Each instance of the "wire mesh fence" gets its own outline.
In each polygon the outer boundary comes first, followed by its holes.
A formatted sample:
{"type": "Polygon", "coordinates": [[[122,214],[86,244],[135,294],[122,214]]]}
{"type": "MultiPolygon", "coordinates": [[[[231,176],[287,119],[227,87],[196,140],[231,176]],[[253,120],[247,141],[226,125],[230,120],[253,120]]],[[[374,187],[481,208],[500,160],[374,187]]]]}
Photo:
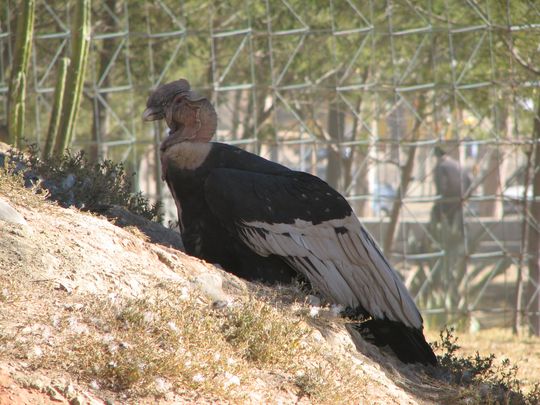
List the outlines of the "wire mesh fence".
{"type": "MultiPolygon", "coordinates": [[[[192,86],[212,99],[219,114],[218,140],[235,144],[296,169],[315,173],[343,193],[399,270],[431,326],[453,323],[472,328],[499,326],[517,328],[527,325],[539,331],[538,202],[540,187],[538,140],[540,136],[540,6],[534,1],[427,0],[420,2],[404,0],[370,1],[336,0],[310,2],[288,0],[170,1],[161,0],[134,2],[106,0],[93,3],[90,61],[73,147],[85,149],[91,158],[122,160],[137,174],[138,186],[155,198],[164,199],[169,218],[175,218],[174,207],[160,180],[157,146],[166,133],[159,124],[142,126],[141,116],[149,90],[178,77],[189,78],[192,86]]],[[[27,140],[42,143],[48,120],[59,58],[69,51],[72,2],[38,0],[31,64],[32,80],[28,90],[27,140]]],[[[11,54],[13,50],[17,1],[5,1],[1,7],[0,34],[0,116],[5,123],[11,54]]]]}

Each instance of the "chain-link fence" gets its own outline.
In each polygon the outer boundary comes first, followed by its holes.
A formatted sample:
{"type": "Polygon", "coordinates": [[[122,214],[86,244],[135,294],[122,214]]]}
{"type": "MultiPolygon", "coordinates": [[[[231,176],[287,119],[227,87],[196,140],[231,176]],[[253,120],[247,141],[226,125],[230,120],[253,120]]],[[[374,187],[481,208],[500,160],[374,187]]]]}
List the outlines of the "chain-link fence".
{"type": "MultiPolygon", "coordinates": [[[[412,0],[335,0],[310,2],[289,0],[195,1],[139,1],[106,0],[93,3],[90,59],[73,148],[84,148],[91,158],[122,160],[138,174],[139,186],[154,197],[165,199],[172,219],[174,210],[160,180],[157,148],[166,128],[141,124],[141,114],[150,88],[183,76],[212,99],[219,112],[218,140],[241,146],[290,167],[318,174],[345,195],[399,270],[424,313],[428,324],[439,326],[450,321],[471,328],[498,326],[517,328],[527,324],[538,331],[539,297],[538,233],[540,181],[538,140],[540,136],[540,6],[536,1],[412,0]]],[[[32,80],[28,90],[27,140],[42,143],[48,120],[59,58],[69,51],[71,2],[38,0],[31,62],[32,80]]],[[[0,6],[0,119],[6,119],[7,96],[17,2],[8,0],[0,6]]]]}

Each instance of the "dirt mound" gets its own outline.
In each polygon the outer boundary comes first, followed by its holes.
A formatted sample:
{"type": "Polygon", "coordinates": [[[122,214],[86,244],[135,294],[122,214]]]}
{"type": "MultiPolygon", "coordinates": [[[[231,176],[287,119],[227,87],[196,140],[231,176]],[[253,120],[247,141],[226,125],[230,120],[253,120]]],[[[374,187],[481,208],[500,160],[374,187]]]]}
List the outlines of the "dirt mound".
{"type": "Polygon", "coordinates": [[[129,403],[250,402],[314,402],[425,403],[447,392],[412,366],[405,366],[367,344],[361,349],[368,357],[356,350],[339,319],[332,316],[332,308],[313,307],[298,286],[270,288],[247,283],[223,271],[218,267],[180,252],[178,235],[162,226],[140,220],[115,207],[101,216],[55,206],[4,176],[0,178],[0,198],[21,214],[27,224],[0,219],[0,404],[52,403],[93,404],[114,402],[129,403]]]}

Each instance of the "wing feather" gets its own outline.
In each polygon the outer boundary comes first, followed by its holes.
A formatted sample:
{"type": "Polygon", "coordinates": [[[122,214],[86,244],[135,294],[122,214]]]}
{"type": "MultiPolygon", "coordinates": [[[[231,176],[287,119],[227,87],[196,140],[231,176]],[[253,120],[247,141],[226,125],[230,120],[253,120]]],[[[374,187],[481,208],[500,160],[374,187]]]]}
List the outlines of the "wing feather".
{"type": "Polygon", "coordinates": [[[400,321],[409,326],[422,328],[422,319],[413,301],[399,277],[385,259],[377,245],[355,217],[352,215],[342,220],[333,220],[320,223],[316,225],[297,220],[294,224],[271,224],[254,221],[239,224],[242,229],[240,233],[245,243],[260,254],[267,255],[273,254],[281,256],[302,273],[318,288],[335,302],[344,306],[354,307],[361,306],[376,318],[387,318],[394,321],[400,321]]]}
{"type": "Polygon", "coordinates": [[[228,168],[213,169],[205,183],[205,199],[212,211],[226,227],[253,251],[262,256],[276,255],[281,257],[310,280],[313,286],[326,295],[333,302],[369,313],[375,318],[401,322],[407,326],[422,329],[422,319],[415,304],[398,275],[384,257],[373,239],[362,226],[345,199],[320,179],[305,173],[289,171],[283,168],[276,172],[274,165],[260,162],[257,172],[228,168]]]}

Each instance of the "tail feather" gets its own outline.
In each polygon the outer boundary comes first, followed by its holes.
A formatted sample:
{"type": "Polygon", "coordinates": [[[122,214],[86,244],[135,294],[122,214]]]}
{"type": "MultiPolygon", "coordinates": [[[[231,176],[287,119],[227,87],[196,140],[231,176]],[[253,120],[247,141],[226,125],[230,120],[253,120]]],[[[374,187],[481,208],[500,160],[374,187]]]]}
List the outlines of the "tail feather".
{"type": "Polygon", "coordinates": [[[437,359],[431,347],[427,342],[421,329],[412,328],[398,322],[388,320],[372,319],[354,326],[359,331],[363,338],[377,346],[389,346],[399,359],[405,363],[422,363],[428,365],[437,365],[437,359]]]}

